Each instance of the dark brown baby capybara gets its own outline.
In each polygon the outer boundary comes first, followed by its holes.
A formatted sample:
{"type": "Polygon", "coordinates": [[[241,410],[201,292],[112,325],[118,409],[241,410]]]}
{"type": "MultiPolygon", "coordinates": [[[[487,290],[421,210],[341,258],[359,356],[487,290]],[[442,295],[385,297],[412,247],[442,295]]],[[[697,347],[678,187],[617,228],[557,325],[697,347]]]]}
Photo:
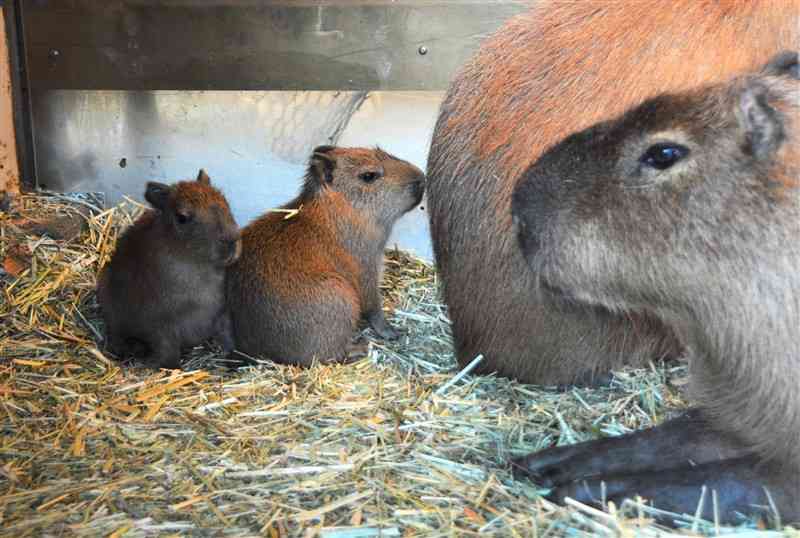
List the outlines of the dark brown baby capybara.
{"type": "Polygon", "coordinates": [[[625,364],[682,353],[673,335],[649,315],[627,315],[598,306],[571,303],[537,293],[534,275],[522,258],[512,232],[510,202],[513,185],[519,175],[547,149],[567,135],[614,116],[652,96],[726,80],[732,76],[760,68],[771,56],[800,43],[800,0],[584,0],[578,1],[540,0],[527,13],[511,19],[494,35],[486,39],[475,56],[463,67],[446,94],[432,140],[427,173],[428,208],[435,256],[452,322],[458,360],[464,365],[480,354],[486,356],[479,370],[546,384],[568,383],[625,364]]]}
{"type": "Polygon", "coordinates": [[[342,359],[361,318],[365,319],[380,336],[391,338],[397,335],[384,319],[379,284],[382,272],[384,249],[395,221],[419,203],[424,192],[424,175],[418,168],[379,149],[345,148],[321,146],[314,149],[301,194],[283,208],[299,211],[293,216],[278,212],[267,213],[242,229],[243,255],[228,271],[228,300],[233,320],[236,348],[250,356],[262,356],[281,363],[308,365],[315,359],[324,362],[342,359]]]}
{"type": "Polygon", "coordinates": [[[149,351],[148,363],[155,367],[179,368],[181,346],[196,345],[213,336],[226,352],[233,349],[230,321],[225,305],[225,267],[237,259],[241,250],[240,234],[224,195],[211,185],[210,179],[202,169],[196,181],[179,182],[171,186],[154,182],[147,183],[145,198],[155,209],[146,211],[119,239],[114,253],[99,275],[97,287],[98,300],[102,310],[111,349],[119,355],[126,355],[144,345],[149,351]]]}
{"type": "MultiPolygon", "coordinates": [[[[601,499],[601,482],[605,483],[605,497],[616,502],[639,493],[657,507],[679,513],[695,513],[703,484],[717,493],[717,505],[722,520],[733,521],[735,511],[750,513],[773,502],[784,522],[800,522],[800,204],[800,74],[796,52],[776,56],[760,74],[697,90],[655,97],[617,119],[597,125],[569,137],[545,153],[523,176],[513,195],[512,213],[518,225],[521,250],[536,275],[540,293],[619,313],[648,314],[670,328],[689,352],[693,392],[699,406],[680,418],[640,433],[540,451],[517,462],[521,472],[554,489],[555,498],[569,496],[585,502],[601,499]]],[[[710,519],[715,511],[709,495],[701,514],[710,519]]]]}

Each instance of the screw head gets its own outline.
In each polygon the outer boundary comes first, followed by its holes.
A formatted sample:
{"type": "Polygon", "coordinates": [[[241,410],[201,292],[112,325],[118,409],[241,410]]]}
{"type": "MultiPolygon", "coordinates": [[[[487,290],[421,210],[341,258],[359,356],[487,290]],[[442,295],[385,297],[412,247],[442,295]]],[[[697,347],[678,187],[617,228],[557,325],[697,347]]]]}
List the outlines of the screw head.
{"type": "Polygon", "coordinates": [[[426,46],[422,45],[418,48],[418,53],[421,55],[425,55],[428,53],[428,49],[426,46]]]}

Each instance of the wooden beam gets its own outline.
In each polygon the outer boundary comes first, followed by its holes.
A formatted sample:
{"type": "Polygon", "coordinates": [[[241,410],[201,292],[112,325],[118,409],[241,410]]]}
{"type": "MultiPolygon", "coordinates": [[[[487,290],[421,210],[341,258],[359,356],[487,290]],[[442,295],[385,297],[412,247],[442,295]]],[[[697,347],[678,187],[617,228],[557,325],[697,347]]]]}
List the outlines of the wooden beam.
{"type": "Polygon", "coordinates": [[[20,176],[15,135],[13,110],[12,87],[10,72],[9,49],[5,21],[5,10],[0,7],[0,191],[18,192],[20,187],[20,176]]]}

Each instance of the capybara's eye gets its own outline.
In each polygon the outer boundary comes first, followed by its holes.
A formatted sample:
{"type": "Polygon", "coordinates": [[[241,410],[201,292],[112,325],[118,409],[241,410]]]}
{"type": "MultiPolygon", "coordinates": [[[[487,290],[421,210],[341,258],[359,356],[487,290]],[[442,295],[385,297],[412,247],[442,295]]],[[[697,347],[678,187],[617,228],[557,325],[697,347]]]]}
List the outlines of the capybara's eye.
{"type": "Polygon", "coordinates": [[[176,211],[176,219],[179,224],[185,224],[191,221],[192,220],[192,216],[190,213],[182,211],[178,211],[177,213],[176,211]]]}
{"type": "Polygon", "coordinates": [[[370,171],[368,172],[364,172],[359,175],[359,179],[367,183],[373,182],[379,178],[380,174],[378,172],[370,171]]]}
{"type": "Polygon", "coordinates": [[[640,158],[640,162],[645,165],[660,170],[664,170],[672,166],[679,161],[684,158],[689,154],[689,149],[682,145],[670,143],[658,143],[648,148],[644,154],[640,158]]]}

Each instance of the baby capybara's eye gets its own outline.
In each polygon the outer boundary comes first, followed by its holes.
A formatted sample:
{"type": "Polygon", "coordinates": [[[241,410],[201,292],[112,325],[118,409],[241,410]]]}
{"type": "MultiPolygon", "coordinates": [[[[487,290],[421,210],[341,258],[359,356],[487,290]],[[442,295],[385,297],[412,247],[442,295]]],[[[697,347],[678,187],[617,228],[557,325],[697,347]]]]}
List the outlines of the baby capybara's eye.
{"type": "Polygon", "coordinates": [[[640,162],[645,165],[660,170],[664,170],[669,168],[689,154],[689,149],[679,144],[669,143],[658,143],[648,148],[644,154],[640,158],[640,162]]]}
{"type": "Polygon", "coordinates": [[[192,219],[193,218],[192,214],[184,211],[180,211],[176,212],[176,219],[179,224],[184,224],[189,223],[192,219]]]}
{"type": "Polygon", "coordinates": [[[366,183],[371,183],[378,179],[380,176],[379,172],[370,171],[368,172],[364,172],[359,174],[359,178],[366,183]]]}

